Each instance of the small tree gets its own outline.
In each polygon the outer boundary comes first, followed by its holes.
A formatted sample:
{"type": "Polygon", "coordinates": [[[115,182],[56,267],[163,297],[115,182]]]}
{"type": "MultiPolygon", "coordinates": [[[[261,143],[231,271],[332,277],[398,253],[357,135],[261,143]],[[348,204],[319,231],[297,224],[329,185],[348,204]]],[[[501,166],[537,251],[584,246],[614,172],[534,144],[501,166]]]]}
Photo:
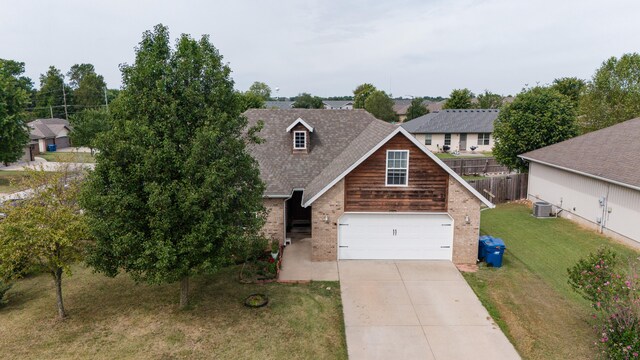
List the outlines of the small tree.
{"type": "Polygon", "coordinates": [[[571,138],[577,135],[576,118],[574,105],[570,99],[553,89],[546,87],[535,87],[525,90],[517,95],[512,103],[504,105],[494,124],[494,135],[496,143],[493,149],[493,154],[498,162],[512,169],[527,171],[527,165],[518,155],[571,138]]]}
{"type": "Polygon", "coordinates": [[[71,138],[75,146],[84,146],[90,148],[92,155],[94,152],[96,139],[101,134],[107,132],[110,128],[109,113],[104,109],[85,109],[71,116],[70,121],[72,125],[71,138]]]}
{"type": "Polygon", "coordinates": [[[613,57],[604,62],[587,85],[580,99],[579,111],[580,115],[580,124],[582,132],[588,132],[600,129],[640,116],[640,53],[625,54],[618,59],[613,57]]]}
{"type": "Polygon", "coordinates": [[[0,59],[0,162],[6,164],[18,160],[21,156],[29,140],[29,133],[25,121],[25,109],[28,105],[30,100],[30,93],[32,89],[32,84],[29,78],[23,76],[24,70],[24,63],[8,60],[0,59]]]}
{"type": "Polygon", "coordinates": [[[292,108],[320,109],[324,109],[324,104],[322,99],[320,97],[314,96],[308,93],[301,93],[296,99],[292,105],[292,108]]]}
{"type": "Polygon", "coordinates": [[[354,95],[353,102],[354,100],[353,107],[357,109],[365,109],[365,102],[369,95],[370,95],[378,90],[373,84],[365,83],[360,85],[353,91],[354,95]]]}
{"type": "Polygon", "coordinates": [[[406,122],[413,119],[424,115],[429,113],[429,112],[428,108],[423,104],[424,100],[421,98],[413,98],[410,105],[407,110],[406,122]]]}
{"type": "Polygon", "coordinates": [[[499,109],[502,105],[503,101],[503,97],[501,95],[493,93],[485,89],[485,92],[477,96],[478,102],[476,106],[481,109],[499,109]]]}
{"type": "Polygon", "coordinates": [[[451,93],[449,97],[445,102],[442,109],[467,109],[472,108],[472,100],[474,95],[469,89],[466,88],[462,89],[454,89],[451,93]]]}
{"type": "Polygon", "coordinates": [[[385,92],[381,91],[375,91],[366,98],[365,105],[365,109],[370,113],[377,118],[388,122],[392,122],[397,121],[397,115],[393,109],[394,102],[385,92]]]}
{"type": "Polygon", "coordinates": [[[271,89],[266,83],[257,81],[252,84],[247,92],[255,95],[259,97],[264,101],[268,101],[270,99],[271,95],[271,89]]]}
{"type": "Polygon", "coordinates": [[[58,314],[62,320],[67,316],[63,301],[62,286],[63,275],[71,276],[70,266],[81,259],[88,235],[86,224],[80,208],[76,201],[79,190],[79,174],[68,164],[58,172],[30,171],[29,177],[25,185],[33,190],[29,197],[17,205],[5,205],[0,211],[7,215],[0,223],[0,279],[13,280],[22,276],[26,270],[35,266],[48,272],[53,278],[55,286],[58,314]]]}
{"type": "Polygon", "coordinates": [[[246,146],[256,142],[256,127],[247,129],[247,119],[241,116],[239,100],[230,77],[231,71],[206,35],[197,41],[186,35],[180,36],[174,50],[170,45],[168,28],[158,24],[153,30],[146,32],[137,50],[135,64],[123,67],[123,88],[112,110],[112,129],[98,138],[95,170],[89,174],[81,195],[81,202],[96,240],[89,250],[87,262],[99,272],[112,277],[125,270],[135,280],[155,284],[180,281],[180,307],[188,306],[189,277],[195,274],[210,274],[244,257],[243,253],[257,239],[265,219],[262,198],[264,188],[256,161],[246,152],[246,146]]]}

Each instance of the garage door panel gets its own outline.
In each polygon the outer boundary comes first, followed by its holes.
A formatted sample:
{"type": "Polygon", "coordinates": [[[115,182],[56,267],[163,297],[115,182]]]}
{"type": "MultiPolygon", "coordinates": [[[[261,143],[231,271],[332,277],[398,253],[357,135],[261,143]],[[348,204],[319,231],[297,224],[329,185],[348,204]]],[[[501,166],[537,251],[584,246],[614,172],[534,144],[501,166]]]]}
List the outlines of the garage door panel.
{"type": "Polygon", "coordinates": [[[340,219],[339,238],[339,254],[341,259],[452,259],[453,220],[446,214],[351,214],[347,213],[340,219]]]}

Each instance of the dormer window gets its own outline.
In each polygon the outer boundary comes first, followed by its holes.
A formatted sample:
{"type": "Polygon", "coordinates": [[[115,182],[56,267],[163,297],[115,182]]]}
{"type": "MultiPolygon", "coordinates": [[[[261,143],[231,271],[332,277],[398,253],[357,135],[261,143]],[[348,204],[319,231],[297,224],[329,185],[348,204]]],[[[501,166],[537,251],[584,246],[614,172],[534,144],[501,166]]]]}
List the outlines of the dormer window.
{"type": "Polygon", "coordinates": [[[305,150],[307,147],[307,131],[294,131],[294,142],[293,144],[294,150],[305,150]]]}
{"type": "Polygon", "coordinates": [[[298,118],[286,129],[287,133],[291,133],[292,149],[293,153],[301,154],[308,154],[311,148],[310,144],[311,138],[314,128],[312,127],[302,119],[298,118]]]}

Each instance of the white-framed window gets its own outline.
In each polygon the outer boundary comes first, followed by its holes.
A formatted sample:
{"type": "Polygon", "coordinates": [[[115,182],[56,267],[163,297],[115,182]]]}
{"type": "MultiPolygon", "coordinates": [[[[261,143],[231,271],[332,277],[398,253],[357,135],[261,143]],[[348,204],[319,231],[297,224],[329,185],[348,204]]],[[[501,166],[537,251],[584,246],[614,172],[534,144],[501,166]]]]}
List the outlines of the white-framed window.
{"type": "Polygon", "coordinates": [[[489,145],[490,141],[490,133],[479,133],[478,136],[478,140],[477,145],[489,145]]]}
{"type": "Polygon", "coordinates": [[[448,133],[444,135],[444,145],[450,146],[451,144],[451,135],[452,134],[448,133]]]}
{"type": "Polygon", "coordinates": [[[408,174],[409,150],[387,150],[386,175],[386,186],[408,186],[408,174]]]}
{"type": "Polygon", "coordinates": [[[432,145],[432,134],[425,134],[425,145],[432,145]]]}
{"type": "Polygon", "coordinates": [[[306,133],[305,131],[294,131],[293,144],[294,149],[307,149],[306,133]]]}

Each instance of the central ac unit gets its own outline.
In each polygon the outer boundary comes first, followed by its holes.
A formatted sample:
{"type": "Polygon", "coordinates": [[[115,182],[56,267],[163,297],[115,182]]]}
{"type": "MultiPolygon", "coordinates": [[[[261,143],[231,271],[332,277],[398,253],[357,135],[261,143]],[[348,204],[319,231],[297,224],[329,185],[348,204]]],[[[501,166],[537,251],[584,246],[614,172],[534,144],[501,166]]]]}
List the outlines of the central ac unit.
{"type": "Polygon", "coordinates": [[[544,202],[535,202],[534,204],[533,211],[533,215],[540,218],[551,217],[552,215],[552,205],[548,203],[544,202]]]}

